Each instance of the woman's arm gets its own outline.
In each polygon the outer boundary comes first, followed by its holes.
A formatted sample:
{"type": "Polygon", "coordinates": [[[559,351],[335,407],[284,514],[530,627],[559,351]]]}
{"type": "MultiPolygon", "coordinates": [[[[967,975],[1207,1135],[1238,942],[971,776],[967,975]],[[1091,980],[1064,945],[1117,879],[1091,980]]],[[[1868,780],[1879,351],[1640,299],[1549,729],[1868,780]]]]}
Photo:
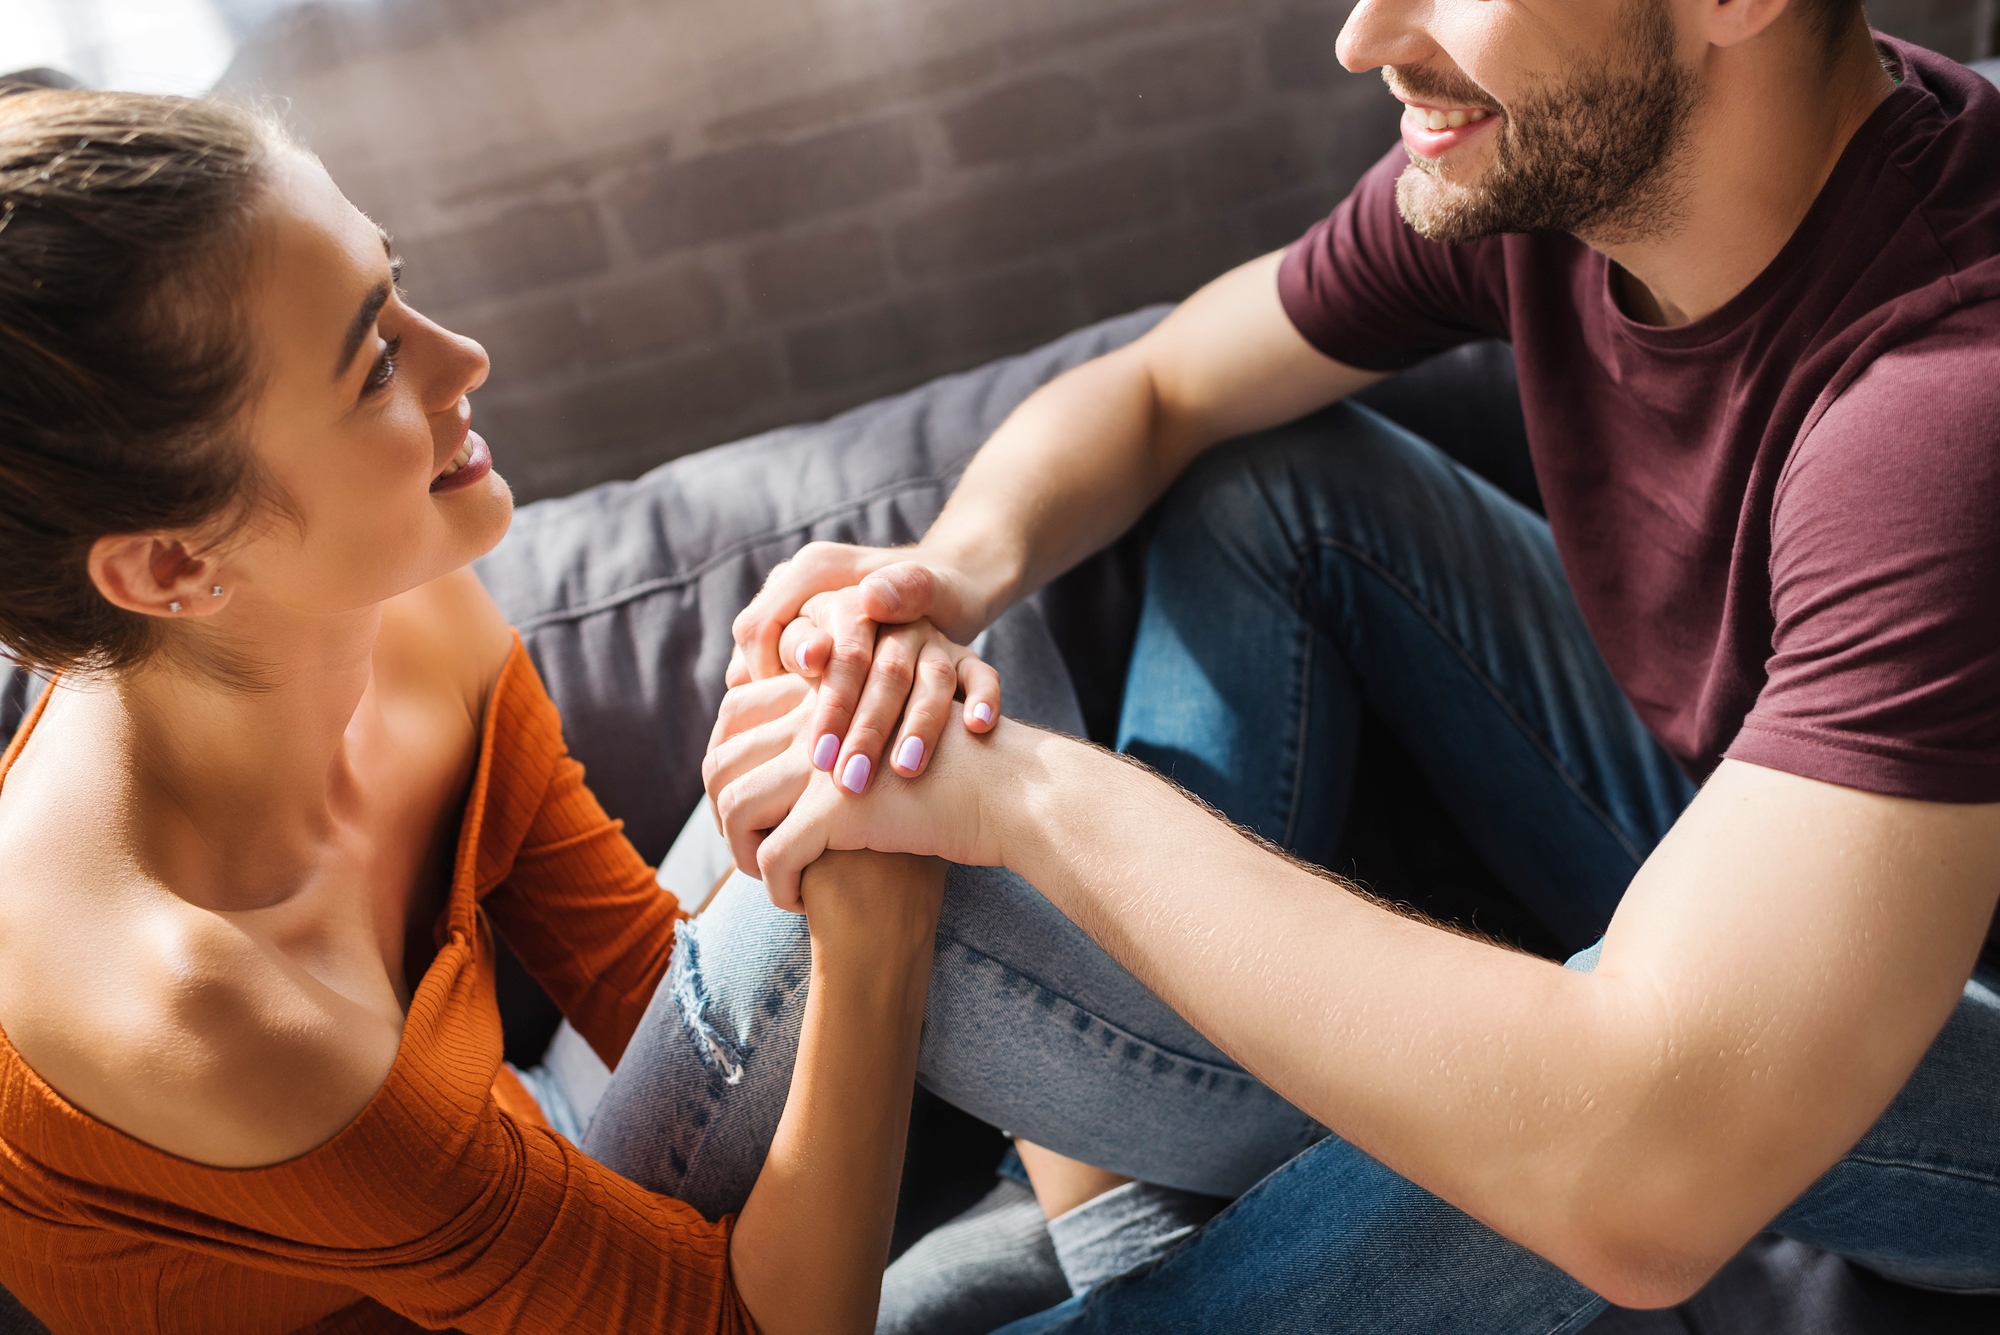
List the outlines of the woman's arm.
{"type": "Polygon", "coordinates": [[[790,1093],[765,1165],[733,1231],[730,1261],[738,1293],[765,1335],[864,1335],[873,1330],[893,1221],[943,880],[942,863],[896,855],[835,852],[809,867],[801,886],[812,946],[810,989],[790,1093]]]}

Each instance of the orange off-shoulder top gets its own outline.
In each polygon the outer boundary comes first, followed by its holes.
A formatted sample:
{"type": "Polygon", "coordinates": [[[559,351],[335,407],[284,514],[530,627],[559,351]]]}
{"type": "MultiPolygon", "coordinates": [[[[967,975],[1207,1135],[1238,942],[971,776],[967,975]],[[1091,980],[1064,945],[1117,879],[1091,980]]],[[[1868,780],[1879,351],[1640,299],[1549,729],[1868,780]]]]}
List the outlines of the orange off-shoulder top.
{"type": "MultiPolygon", "coordinates": [[[[729,1220],[710,1224],[688,1205],[644,1190],[587,1157],[545,1126],[521,1083],[503,1065],[491,930],[497,927],[599,1055],[615,1065],[668,965],[679,908],[585,786],[582,768],[566,751],[556,710],[518,639],[489,700],[435,958],[414,991],[397,1057],[382,1087],[356,1120],[323,1145],[292,1161],[252,1170],[206,1167],[151,1148],[66,1103],[0,1035],[0,1281],[56,1332],[251,1334],[412,1331],[418,1329],[756,1334],[729,1276],[729,1220]]],[[[0,783],[41,712],[40,705],[0,761],[0,783]]]]}

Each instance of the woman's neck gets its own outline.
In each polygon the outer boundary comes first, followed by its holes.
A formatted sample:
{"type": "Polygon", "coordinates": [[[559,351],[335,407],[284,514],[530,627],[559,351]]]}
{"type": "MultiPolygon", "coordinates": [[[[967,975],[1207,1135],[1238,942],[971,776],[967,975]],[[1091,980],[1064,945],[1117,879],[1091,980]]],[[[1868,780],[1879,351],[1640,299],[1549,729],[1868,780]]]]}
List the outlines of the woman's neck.
{"type": "Polygon", "coordinates": [[[331,617],[302,617],[279,610],[241,606],[231,609],[230,648],[256,670],[256,686],[188,666],[184,654],[125,675],[101,698],[142,812],[159,813],[131,827],[145,854],[177,889],[219,912],[267,907],[298,891],[353,807],[356,793],[350,753],[356,722],[366,722],[373,712],[373,657],[382,619],[379,605],[331,617]]]}

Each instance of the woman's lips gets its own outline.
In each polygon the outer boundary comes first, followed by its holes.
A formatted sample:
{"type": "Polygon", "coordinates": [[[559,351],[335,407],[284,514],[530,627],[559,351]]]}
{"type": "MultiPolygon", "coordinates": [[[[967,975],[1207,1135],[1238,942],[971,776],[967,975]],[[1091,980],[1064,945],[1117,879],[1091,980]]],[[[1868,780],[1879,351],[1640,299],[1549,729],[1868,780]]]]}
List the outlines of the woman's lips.
{"type": "Polygon", "coordinates": [[[428,489],[434,494],[456,490],[475,483],[491,472],[492,460],[487,444],[477,432],[468,430],[465,443],[447,467],[447,471],[435,479],[428,489]]]}
{"type": "Polygon", "coordinates": [[[1483,109],[1463,108],[1434,108],[1407,104],[1400,123],[1402,139],[1411,153],[1432,160],[1489,129],[1500,118],[1494,113],[1483,109]],[[1441,119],[1446,122],[1440,128],[1432,128],[1441,119]],[[1448,122],[1457,118],[1463,122],[1455,126],[1448,122]]]}

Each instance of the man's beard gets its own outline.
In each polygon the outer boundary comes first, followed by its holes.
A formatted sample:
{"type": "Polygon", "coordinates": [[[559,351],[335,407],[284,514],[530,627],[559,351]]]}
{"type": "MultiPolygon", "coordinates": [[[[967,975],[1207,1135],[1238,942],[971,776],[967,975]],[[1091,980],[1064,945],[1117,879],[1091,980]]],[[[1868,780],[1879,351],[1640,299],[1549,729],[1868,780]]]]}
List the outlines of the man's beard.
{"type": "MultiPolygon", "coordinates": [[[[1500,121],[1494,161],[1474,182],[1450,180],[1438,162],[1413,155],[1396,188],[1399,211],[1412,228],[1428,239],[1451,244],[1506,232],[1567,232],[1601,243],[1651,239],[1670,234],[1679,223],[1685,188],[1674,162],[1700,98],[1698,79],[1676,59],[1674,28],[1664,0],[1631,0],[1619,47],[1600,67],[1576,69],[1560,83],[1551,80],[1526,94],[1500,121]]],[[[1473,87],[1415,68],[1394,72],[1404,92],[1474,106],[1489,105],[1484,95],[1462,96],[1473,87]]]]}

